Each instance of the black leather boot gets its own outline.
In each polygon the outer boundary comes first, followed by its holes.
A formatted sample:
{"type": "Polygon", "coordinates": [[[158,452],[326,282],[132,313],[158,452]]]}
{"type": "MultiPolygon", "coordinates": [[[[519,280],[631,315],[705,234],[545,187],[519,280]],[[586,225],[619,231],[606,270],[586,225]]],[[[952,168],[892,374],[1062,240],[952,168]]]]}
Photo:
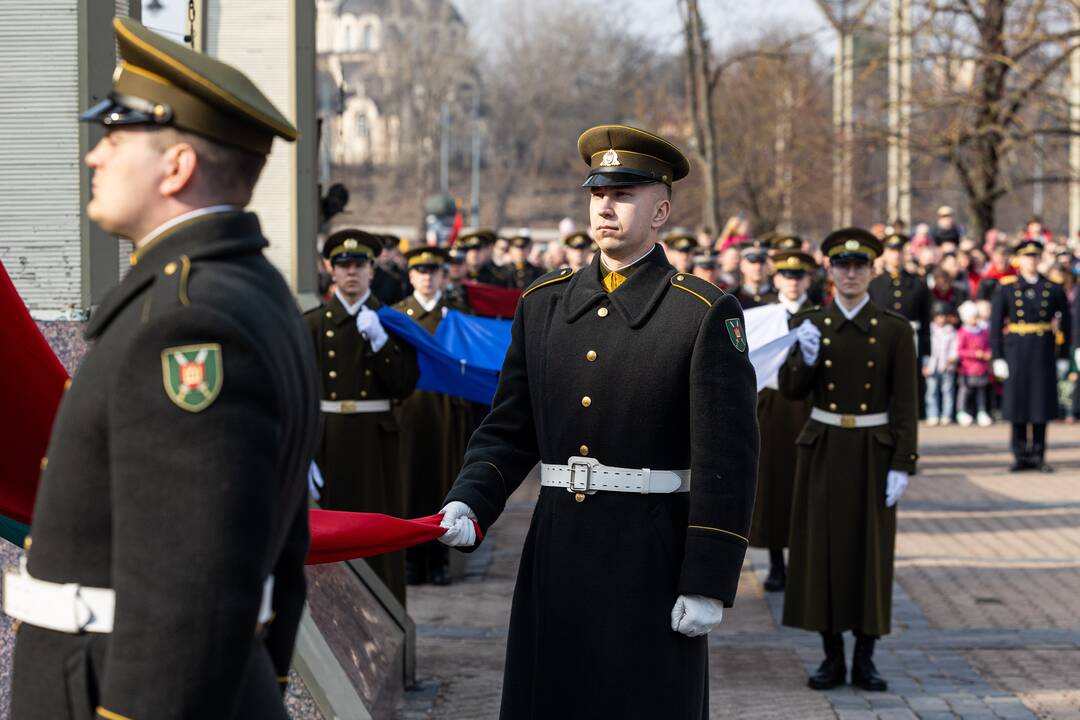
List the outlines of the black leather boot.
{"type": "Polygon", "coordinates": [[[844,655],[843,639],[841,633],[821,633],[825,654],[825,658],[815,673],[810,676],[807,683],[810,688],[816,690],[828,690],[844,684],[846,680],[846,665],[844,655]]]}
{"type": "Polygon", "coordinates": [[[764,589],[769,592],[778,592],[784,589],[786,582],[786,572],[784,556],[782,547],[777,549],[770,549],[770,569],[767,577],[764,582],[764,589]]]}
{"type": "Polygon", "coordinates": [[[883,692],[887,690],[887,683],[878,673],[873,661],[873,654],[876,638],[856,633],[856,642],[852,665],[851,678],[852,684],[867,692],[883,692]]]}

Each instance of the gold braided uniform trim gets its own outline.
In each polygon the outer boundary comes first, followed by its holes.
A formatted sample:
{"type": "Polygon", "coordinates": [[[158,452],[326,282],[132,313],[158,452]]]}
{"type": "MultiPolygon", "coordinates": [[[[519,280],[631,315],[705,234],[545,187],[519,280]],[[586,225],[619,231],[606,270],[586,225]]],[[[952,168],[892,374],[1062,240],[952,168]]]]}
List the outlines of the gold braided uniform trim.
{"type": "Polygon", "coordinates": [[[98,716],[105,718],[108,720],[132,720],[132,718],[116,713],[107,709],[102,706],[98,706],[95,711],[98,716]]]}
{"type": "Polygon", "coordinates": [[[521,297],[524,298],[536,290],[545,286],[566,280],[573,276],[574,271],[567,268],[563,270],[563,274],[558,277],[537,284],[527,289],[523,292],[521,297]]]}
{"type": "Polygon", "coordinates": [[[1052,329],[1052,324],[1048,322],[1036,323],[1019,322],[1017,323],[1008,323],[1006,327],[1009,333],[1022,335],[1043,332],[1050,332],[1052,329]]]}
{"type": "Polygon", "coordinates": [[[186,255],[180,255],[181,271],[179,281],[179,288],[178,295],[180,303],[185,306],[190,305],[190,299],[188,295],[188,282],[191,269],[191,263],[190,258],[186,255]]]}
{"type": "Polygon", "coordinates": [[[710,309],[713,303],[698,293],[680,284],[676,283],[674,276],[670,281],[672,286],[684,291],[696,297],[706,304],[710,309]]]}
{"type": "Polygon", "coordinates": [[[698,529],[707,530],[732,536],[741,540],[748,545],[748,539],[740,535],[730,531],[707,526],[695,525],[689,525],[688,529],[698,529]]]}

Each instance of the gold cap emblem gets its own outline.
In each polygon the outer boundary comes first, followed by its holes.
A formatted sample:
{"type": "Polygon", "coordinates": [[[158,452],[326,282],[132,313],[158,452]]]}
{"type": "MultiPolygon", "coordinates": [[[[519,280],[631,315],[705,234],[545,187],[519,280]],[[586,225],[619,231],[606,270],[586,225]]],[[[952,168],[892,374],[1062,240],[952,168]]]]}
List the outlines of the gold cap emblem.
{"type": "Polygon", "coordinates": [[[614,149],[609,149],[603,156],[600,166],[603,167],[607,167],[622,166],[617,153],[614,149]]]}
{"type": "Polygon", "coordinates": [[[351,238],[344,241],[343,246],[346,250],[354,250],[358,248],[359,244],[357,240],[351,238]]]}
{"type": "Polygon", "coordinates": [[[856,240],[852,239],[847,241],[846,241],[844,246],[846,250],[851,251],[857,251],[860,247],[860,243],[856,240]]]}

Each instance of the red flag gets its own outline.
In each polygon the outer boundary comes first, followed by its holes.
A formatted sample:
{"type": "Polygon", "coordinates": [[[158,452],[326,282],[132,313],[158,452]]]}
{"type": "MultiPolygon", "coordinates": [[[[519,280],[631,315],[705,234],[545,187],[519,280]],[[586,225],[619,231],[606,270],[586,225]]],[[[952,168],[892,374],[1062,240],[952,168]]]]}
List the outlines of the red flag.
{"type": "MultiPolygon", "coordinates": [[[[445,533],[446,529],[439,525],[443,517],[439,514],[412,520],[407,520],[376,513],[363,513],[321,510],[310,510],[309,515],[311,530],[311,546],[305,563],[310,565],[335,562],[357,558],[364,558],[392,552],[435,540],[445,533]]],[[[478,527],[474,523],[478,540],[483,537],[478,527]]]]}
{"type": "Polygon", "coordinates": [[[513,318],[522,290],[503,288],[487,284],[467,281],[462,284],[466,289],[469,306],[477,315],[500,318],[513,318]]]}
{"type": "Polygon", "coordinates": [[[462,214],[459,210],[455,215],[455,217],[448,238],[447,246],[452,248],[455,244],[463,226],[463,218],[462,214]]]}

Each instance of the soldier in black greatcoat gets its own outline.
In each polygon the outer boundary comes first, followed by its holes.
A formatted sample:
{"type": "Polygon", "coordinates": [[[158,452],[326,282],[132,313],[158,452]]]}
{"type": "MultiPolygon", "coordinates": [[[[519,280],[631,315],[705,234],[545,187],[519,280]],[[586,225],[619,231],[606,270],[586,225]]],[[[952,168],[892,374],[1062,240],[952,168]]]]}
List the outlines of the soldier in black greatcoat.
{"type": "Polygon", "coordinates": [[[466,279],[475,282],[502,287],[508,287],[510,282],[504,269],[496,265],[491,259],[492,248],[497,238],[496,234],[489,230],[478,229],[464,231],[458,239],[456,247],[465,252],[466,279]]]}
{"type": "MultiPolygon", "coordinates": [[[[871,281],[869,291],[871,299],[878,307],[896,312],[908,319],[916,333],[917,349],[920,358],[928,358],[930,351],[930,320],[931,298],[929,290],[922,279],[903,269],[903,247],[909,240],[908,236],[901,234],[891,234],[883,240],[884,249],[882,255],[883,272],[871,281]]],[[[926,394],[920,391],[920,398],[926,394]]]]}
{"type": "Polygon", "coordinates": [[[204,718],[286,720],[282,697],[305,597],[303,564],[308,545],[306,477],[318,424],[315,365],[300,315],[282,276],[262,253],[267,244],[255,215],[244,211],[275,135],[291,141],[297,133],[265,97],[236,69],[162,38],[130,19],[114,20],[121,58],[111,94],[82,117],[106,125],[107,135],[85,158],[95,177],[87,215],[108,233],[136,239],[133,268],[93,313],[85,332],[92,344],[58,409],[36,501],[25,566],[5,579],[5,613],[19,621],[10,713],[21,720],[80,720],[84,718],[204,718]]]}
{"type": "Polygon", "coordinates": [[[1012,426],[1011,444],[1014,460],[1011,471],[1037,469],[1048,473],[1053,470],[1045,461],[1047,422],[1058,417],[1057,372],[1067,370],[1068,358],[1056,345],[1056,332],[1063,333],[1063,348],[1069,348],[1072,325],[1067,298],[1062,287],[1038,273],[1037,265],[1044,246],[1038,239],[1028,239],[1021,242],[1016,251],[1018,275],[1002,277],[992,299],[991,332],[992,367],[995,375],[1004,380],[1003,416],[1012,426]]]}
{"type": "Polygon", "coordinates": [[[742,282],[735,294],[743,310],[764,305],[775,303],[778,298],[775,288],[770,284],[769,273],[769,243],[764,240],[754,240],[739,249],[741,253],[740,270],[742,282]]]}
{"type": "Polygon", "coordinates": [[[531,237],[524,234],[513,235],[509,240],[509,257],[510,261],[503,271],[507,274],[509,287],[524,290],[545,273],[542,269],[528,261],[528,255],[532,245],[531,237]]]}
{"type": "Polygon", "coordinates": [[[390,256],[397,254],[400,238],[392,234],[374,235],[382,241],[382,252],[374,267],[374,272],[370,288],[373,295],[384,305],[393,305],[401,301],[408,296],[411,291],[406,275],[390,256]]]}
{"type": "Polygon", "coordinates": [[[579,154],[592,169],[585,184],[591,191],[591,224],[601,251],[584,271],[559,270],[542,277],[522,295],[492,410],[470,441],[463,469],[447,498],[444,543],[467,546],[475,541],[470,516],[486,531],[501,513],[508,498],[538,461],[542,487],[522,556],[511,615],[501,714],[503,720],[612,718],[709,718],[706,634],[720,622],[722,609],[733,604],[746,546],[757,463],[756,378],[748,357],[742,312],[734,298],[695,276],[675,271],[656,244],[656,234],[670,213],[670,183],[687,175],[689,164],[677,148],[655,135],[623,126],[601,126],[585,132],[578,141],[579,154]]]}

